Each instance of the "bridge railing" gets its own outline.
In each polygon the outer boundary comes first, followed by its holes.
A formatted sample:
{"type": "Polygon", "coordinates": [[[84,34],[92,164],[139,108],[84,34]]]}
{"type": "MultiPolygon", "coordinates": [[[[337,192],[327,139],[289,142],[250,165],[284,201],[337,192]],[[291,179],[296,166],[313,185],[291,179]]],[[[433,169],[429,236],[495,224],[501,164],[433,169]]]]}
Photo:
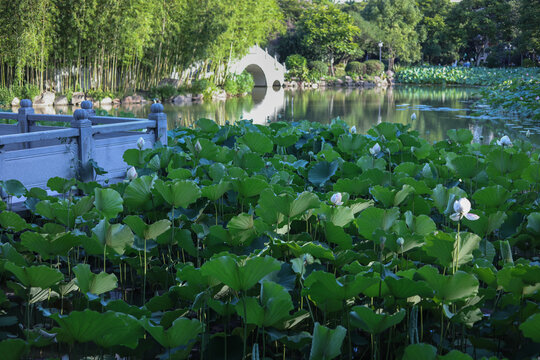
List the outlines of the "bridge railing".
{"type": "Polygon", "coordinates": [[[0,124],[0,180],[9,180],[15,172],[30,183],[34,183],[40,169],[49,165],[42,162],[55,162],[54,166],[62,168],[63,174],[69,174],[69,164],[57,164],[73,160],[78,178],[83,181],[94,180],[94,169],[92,160],[99,159],[103,167],[112,169],[115,174],[124,173],[122,155],[127,148],[135,146],[132,139],[141,135],[150,146],[159,141],[163,144],[167,145],[167,117],[161,104],[152,104],[148,119],[96,116],[90,101],[83,102],[80,109],[76,110],[73,115],[57,115],[35,114],[31,100],[23,99],[17,113],[0,112],[0,119],[16,120],[16,124],[0,124]],[[69,150],[58,149],[58,144],[73,144],[69,150]],[[71,159],[70,151],[75,152],[75,159],[71,159]],[[146,130],[146,132],[137,132],[133,130],[146,130]],[[51,127],[50,123],[60,123],[51,127]],[[21,168],[28,165],[28,169],[21,168]]]}

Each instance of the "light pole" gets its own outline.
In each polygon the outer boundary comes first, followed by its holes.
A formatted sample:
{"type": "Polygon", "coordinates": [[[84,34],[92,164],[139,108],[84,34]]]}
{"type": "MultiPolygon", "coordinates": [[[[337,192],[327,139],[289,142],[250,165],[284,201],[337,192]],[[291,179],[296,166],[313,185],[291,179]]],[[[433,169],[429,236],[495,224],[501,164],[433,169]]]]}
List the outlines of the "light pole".
{"type": "Polygon", "coordinates": [[[379,50],[379,61],[382,61],[382,57],[381,56],[382,52],[383,42],[379,42],[378,44],[379,50]]]}

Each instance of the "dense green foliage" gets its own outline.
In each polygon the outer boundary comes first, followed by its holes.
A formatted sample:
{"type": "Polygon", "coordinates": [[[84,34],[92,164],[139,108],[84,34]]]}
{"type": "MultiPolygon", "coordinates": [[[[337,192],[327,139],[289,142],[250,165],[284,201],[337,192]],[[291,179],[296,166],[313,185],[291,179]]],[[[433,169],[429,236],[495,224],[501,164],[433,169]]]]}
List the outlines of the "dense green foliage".
{"type": "Polygon", "coordinates": [[[245,54],[251,45],[265,42],[269,35],[283,28],[281,12],[276,0],[245,0],[237,3],[226,0],[175,0],[171,1],[151,0],[89,0],[81,1],[51,0],[24,0],[18,1],[0,0],[0,86],[20,85],[26,82],[38,85],[42,89],[57,81],[56,74],[60,75],[62,86],[57,91],[80,88],[89,89],[117,90],[147,88],[157,85],[161,79],[175,72],[181,73],[182,80],[210,66],[217,83],[221,83],[225,77],[227,63],[245,54]],[[199,64],[194,68],[189,68],[194,64],[199,64]]]}
{"type": "Polygon", "coordinates": [[[224,85],[224,90],[229,94],[235,96],[244,94],[249,92],[253,89],[254,85],[254,81],[253,76],[246,71],[245,71],[238,75],[230,75],[227,79],[224,85]]]}
{"type": "Polygon", "coordinates": [[[487,86],[500,84],[510,79],[517,78],[527,78],[534,77],[537,81],[540,77],[540,69],[531,69],[517,68],[513,69],[472,67],[472,68],[444,66],[424,66],[422,67],[414,67],[400,68],[396,73],[396,81],[401,83],[416,84],[450,84],[487,86]]]}
{"type": "Polygon", "coordinates": [[[148,359],[160,354],[165,358],[247,358],[328,359],[337,358],[418,359],[490,357],[533,358],[538,352],[540,268],[536,257],[540,248],[539,153],[527,142],[503,140],[489,144],[472,143],[473,136],[467,129],[448,131],[448,140],[431,144],[400,124],[381,123],[364,135],[354,133],[339,119],[328,125],[307,122],[258,126],[246,121],[223,127],[203,118],[192,128],[179,128],[170,132],[171,147],[125,151],[124,160],[132,167],[130,180],[107,186],[57,178],[49,179],[48,187],[62,195],[56,198],[39,189],[26,189],[15,180],[1,183],[10,196],[24,196],[31,215],[26,221],[0,201],[0,259],[3,353],[15,359],[24,356],[97,356],[107,354],[148,359]],[[468,209],[465,201],[456,199],[470,198],[473,209],[468,209]]]}

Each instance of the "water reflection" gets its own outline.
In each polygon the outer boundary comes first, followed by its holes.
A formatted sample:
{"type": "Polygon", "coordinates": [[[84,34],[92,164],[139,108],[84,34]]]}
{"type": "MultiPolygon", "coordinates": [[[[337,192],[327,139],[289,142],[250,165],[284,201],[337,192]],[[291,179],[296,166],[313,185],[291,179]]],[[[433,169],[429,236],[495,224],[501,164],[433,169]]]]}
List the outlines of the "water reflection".
{"type": "MultiPolygon", "coordinates": [[[[321,90],[291,91],[280,88],[255,88],[251,96],[232,98],[222,101],[195,103],[180,105],[165,104],[164,109],[168,116],[168,127],[173,128],[180,125],[190,125],[200,118],[210,118],[221,124],[232,123],[240,119],[253,119],[254,123],[263,124],[273,121],[293,121],[306,120],[328,123],[338,116],[350,126],[355,125],[358,132],[365,133],[373,126],[384,121],[408,124],[428,140],[433,141],[444,139],[448,130],[458,128],[470,128],[477,141],[487,141],[508,133],[515,127],[515,134],[525,133],[527,129],[518,128],[511,123],[517,119],[507,119],[502,125],[478,115],[472,105],[478,94],[478,88],[430,86],[397,86],[393,88],[383,89],[378,88],[366,89],[349,88],[321,90]],[[417,115],[416,120],[410,119],[413,112],[417,115]]],[[[129,114],[136,117],[144,118],[148,116],[151,104],[132,104],[105,108],[111,115],[129,114]]],[[[36,113],[71,113],[74,109],[65,107],[44,109],[36,108],[36,113]]],[[[533,134],[532,140],[536,143],[540,142],[540,138],[536,139],[533,134]]]]}

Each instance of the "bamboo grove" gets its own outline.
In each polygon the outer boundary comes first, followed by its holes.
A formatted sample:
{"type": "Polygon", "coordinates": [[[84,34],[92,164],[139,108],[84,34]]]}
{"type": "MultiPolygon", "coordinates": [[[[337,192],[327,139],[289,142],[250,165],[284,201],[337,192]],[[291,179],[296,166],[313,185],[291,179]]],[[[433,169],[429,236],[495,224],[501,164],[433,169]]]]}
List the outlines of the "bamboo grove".
{"type": "Polygon", "coordinates": [[[177,74],[181,79],[188,76],[198,78],[203,74],[212,73],[216,82],[222,82],[230,60],[245,54],[251,45],[264,42],[269,34],[281,31],[283,26],[281,12],[275,0],[136,0],[0,0],[0,87],[27,84],[37,85],[41,90],[50,89],[63,92],[90,88],[121,92],[158,85],[159,80],[177,74]]]}

